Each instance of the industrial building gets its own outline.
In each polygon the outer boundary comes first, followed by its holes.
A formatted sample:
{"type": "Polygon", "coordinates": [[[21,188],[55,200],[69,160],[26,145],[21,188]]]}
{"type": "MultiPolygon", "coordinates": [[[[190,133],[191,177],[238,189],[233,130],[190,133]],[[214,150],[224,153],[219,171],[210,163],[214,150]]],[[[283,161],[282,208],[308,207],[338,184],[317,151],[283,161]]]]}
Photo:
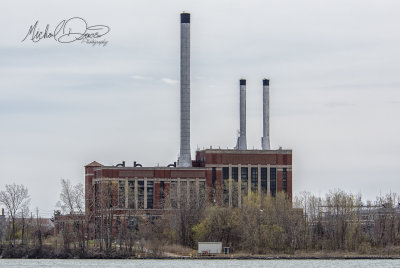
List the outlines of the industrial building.
{"type": "Polygon", "coordinates": [[[180,154],[176,163],[163,167],[144,167],[136,162],[130,167],[124,162],[116,166],[105,166],[95,161],[85,166],[85,186],[86,216],[91,223],[104,212],[112,208],[115,217],[153,215],[161,215],[167,210],[178,208],[183,205],[203,206],[207,204],[216,204],[232,207],[241,207],[245,199],[249,197],[250,191],[262,196],[269,195],[274,196],[279,192],[285,192],[290,200],[292,196],[292,151],[281,149],[274,150],[270,149],[269,124],[269,79],[264,79],[260,84],[260,88],[263,92],[263,129],[260,149],[247,150],[246,137],[246,79],[239,79],[239,86],[240,102],[239,106],[240,122],[240,134],[235,147],[231,149],[206,149],[197,151],[193,160],[190,148],[190,13],[181,13],[181,31],[180,100],[180,154]]]}

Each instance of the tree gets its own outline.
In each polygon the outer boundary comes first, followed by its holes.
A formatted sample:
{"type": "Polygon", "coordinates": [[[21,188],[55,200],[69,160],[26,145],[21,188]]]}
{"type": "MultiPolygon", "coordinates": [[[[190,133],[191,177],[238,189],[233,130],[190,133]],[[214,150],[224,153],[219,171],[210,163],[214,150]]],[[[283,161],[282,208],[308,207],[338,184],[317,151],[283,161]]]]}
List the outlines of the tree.
{"type": "MultiPolygon", "coordinates": [[[[63,213],[68,215],[73,224],[72,228],[76,238],[79,242],[79,246],[82,251],[84,251],[84,243],[85,239],[84,232],[85,228],[84,227],[84,192],[82,183],[79,183],[73,186],[69,180],[62,179],[61,182],[62,189],[60,195],[60,201],[56,203],[58,207],[60,207],[63,213]]],[[[69,238],[67,232],[71,227],[65,226],[63,232],[64,242],[64,246],[68,248],[68,244],[69,238]]]]}
{"type": "Polygon", "coordinates": [[[60,195],[60,200],[57,204],[57,206],[61,208],[61,209],[64,214],[83,213],[84,203],[84,192],[82,183],[78,183],[77,185],[72,185],[70,181],[68,180],[62,179],[61,182],[62,189],[60,195]]]}
{"type": "Polygon", "coordinates": [[[4,204],[8,211],[12,221],[12,239],[15,246],[15,234],[16,232],[15,227],[15,223],[16,217],[22,208],[28,208],[30,200],[27,188],[21,184],[22,185],[18,185],[14,183],[14,184],[5,186],[6,189],[4,191],[0,191],[0,203],[4,204]]]}

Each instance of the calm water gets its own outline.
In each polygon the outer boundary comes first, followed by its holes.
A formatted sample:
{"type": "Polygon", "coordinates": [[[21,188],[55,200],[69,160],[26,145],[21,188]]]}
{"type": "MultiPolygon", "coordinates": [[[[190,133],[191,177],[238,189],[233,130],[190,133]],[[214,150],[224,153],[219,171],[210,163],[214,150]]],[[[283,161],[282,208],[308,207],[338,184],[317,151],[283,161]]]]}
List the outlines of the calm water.
{"type": "Polygon", "coordinates": [[[213,268],[228,267],[230,268],[259,267],[327,267],[331,268],[338,267],[377,267],[381,268],[386,267],[400,267],[400,260],[42,260],[0,259],[0,267],[83,267],[87,268],[94,267],[98,268],[125,267],[145,268],[162,267],[180,268],[187,267],[193,268],[202,267],[213,268]]]}

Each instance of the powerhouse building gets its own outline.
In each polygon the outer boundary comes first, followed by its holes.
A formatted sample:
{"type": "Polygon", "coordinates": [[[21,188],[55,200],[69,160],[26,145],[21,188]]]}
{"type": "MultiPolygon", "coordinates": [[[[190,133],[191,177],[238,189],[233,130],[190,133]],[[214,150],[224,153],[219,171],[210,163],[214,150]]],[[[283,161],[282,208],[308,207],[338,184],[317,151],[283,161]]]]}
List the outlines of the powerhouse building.
{"type": "Polygon", "coordinates": [[[267,195],[275,196],[277,192],[283,192],[287,194],[287,198],[291,199],[292,193],[292,150],[261,150],[207,149],[196,152],[196,159],[192,161],[192,167],[183,168],[177,167],[144,167],[138,166],[126,167],[122,165],[118,166],[105,166],[94,161],[85,167],[85,179],[87,204],[86,210],[96,214],[94,210],[98,208],[104,209],[110,207],[117,208],[116,214],[144,214],[161,215],[164,209],[179,208],[180,202],[196,204],[200,206],[206,203],[230,206],[241,206],[243,199],[251,197],[248,193],[252,192],[263,197],[267,195]],[[104,202],[106,198],[108,203],[104,205],[97,202],[104,202]],[[89,204],[91,200],[95,201],[91,208],[89,204]]]}
{"type": "Polygon", "coordinates": [[[85,166],[85,190],[86,220],[93,223],[96,219],[112,210],[112,214],[117,217],[160,216],[167,211],[189,205],[194,206],[203,206],[207,204],[215,204],[232,207],[241,207],[246,198],[250,198],[250,193],[262,196],[275,196],[279,192],[285,193],[288,199],[292,199],[292,151],[283,149],[272,150],[270,146],[269,127],[269,80],[265,78],[259,86],[263,91],[263,130],[260,149],[248,150],[246,139],[246,79],[239,79],[239,86],[240,101],[239,105],[240,125],[240,133],[235,147],[231,149],[207,149],[195,151],[195,159],[191,159],[190,144],[190,13],[181,13],[181,37],[180,122],[180,152],[178,160],[173,164],[163,167],[145,167],[135,162],[130,167],[124,162],[116,166],[105,166],[95,161],[85,166]]]}

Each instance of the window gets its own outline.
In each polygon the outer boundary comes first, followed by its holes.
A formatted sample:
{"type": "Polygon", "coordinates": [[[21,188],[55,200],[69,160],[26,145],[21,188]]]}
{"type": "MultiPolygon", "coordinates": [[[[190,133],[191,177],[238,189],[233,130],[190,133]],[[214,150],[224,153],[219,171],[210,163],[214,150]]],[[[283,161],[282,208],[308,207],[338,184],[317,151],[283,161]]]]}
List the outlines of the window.
{"type": "Polygon", "coordinates": [[[177,183],[176,181],[172,181],[170,184],[170,197],[171,207],[173,208],[177,208],[177,183]]]}
{"type": "Polygon", "coordinates": [[[223,167],[222,171],[223,179],[223,186],[222,184],[223,190],[223,204],[227,205],[228,203],[229,205],[229,167],[223,167]]]}
{"type": "Polygon", "coordinates": [[[110,182],[109,181],[107,185],[108,199],[108,208],[111,208],[113,206],[112,197],[112,183],[110,182]]]}
{"type": "Polygon", "coordinates": [[[214,166],[212,169],[212,196],[213,203],[215,199],[216,201],[216,169],[214,166]]]}
{"type": "Polygon", "coordinates": [[[256,192],[257,191],[258,181],[258,168],[256,167],[252,167],[251,170],[251,190],[252,192],[256,192]]]}
{"type": "Polygon", "coordinates": [[[222,170],[222,174],[223,180],[227,180],[229,177],[229,168],[227,167],[223,167],[222,170]]]}
{"type": "Polygon", "coordinates": [[[140,223],[141,225],[141,219],[140,217],[130,216],[128,218],[128,230],[133,231],[138,231],[139,229],[140,223]]]}
{"type": "Polygon", "coordinates": [[[138,209],[144,209],[144,181],[138,181],[138,209]]]}
{"type": "Polygon", "coordinates": [[[238,183],[238,167],[232,167],[232,177],[236,183],[237,181],[238,183]]]}
{"type": "Polygon", "coordinates": [[[199,203],[200,207],[202,207],[206,204],[206,200],[205,193],[206,193],[205,188],[205,183],[204,181],[200,181],[199,184],[199,203]]]}
{"type": "Polygon", "coordinates": [[[130,209],[134,209],[135,207],[135,181],[131,181],[133,180],[129,181],[128,182],[128,206],[130,209]]]}
{"type": "Polygon", "coordinates": [[[261,168],[261,186],[262,192],[266,192],[267,190],[267,168],[261,168]]]}
{"type": "Polygon", "coordinates": [[[119,187],[118,202],[119,208],[125,208],[125,181],[119,181],[119,187]]]}
{"type": "Polygon", "coordinates": [[[287,169],[285,168],[283,168],[283,190],[286,194],[287,190],[287,169]]]}
{"type": "Polygon", "coordinates": [[[274,198],[276,195],[276,178],[277,180],[276,172],[276,168],[270,168],[270,186],[271,194],[274,198]]]}
{"type": "Polygon", "coordinates": [[[120,235],[120,231],[121,227],[120,229],[121,225],[121,221],[120,216],[117,216],[116,219],[116,232],[119,236],[120,235]]]}
{"type": "Polygon", "coordinates": [[[160,207],[163,208],[164,208],[165,198],[165,185],[164,181],[161,181],[160,184],[160,207]]]}
{"type": "Polygon", "coordinates": [[[248,193],[248,168],[246,167],[242,167],[241,170],[241,188],[242,200],[248,193]]]}
{"type": "Polygon", "coordinates": [[[192,208],[198,206],[197,199],[197,195],[195,181],[189,181],[189,189],[190,197],[189,202],[190,200],[190,205],[192,208]]]}
{"type": "Polygon", "coordinates": [[[154,182],[152,181],[147,181],[147,209],[153,209],[154,205],[154,182]]]}
{"type": "Polygon", "coordinates": [[[188,193],[187,186],[187,181],[185,180],[181,180],[180,183],[180,192],[178,198],[180,202],[180,204],[187,204],[187,191],[188,193]]]}

